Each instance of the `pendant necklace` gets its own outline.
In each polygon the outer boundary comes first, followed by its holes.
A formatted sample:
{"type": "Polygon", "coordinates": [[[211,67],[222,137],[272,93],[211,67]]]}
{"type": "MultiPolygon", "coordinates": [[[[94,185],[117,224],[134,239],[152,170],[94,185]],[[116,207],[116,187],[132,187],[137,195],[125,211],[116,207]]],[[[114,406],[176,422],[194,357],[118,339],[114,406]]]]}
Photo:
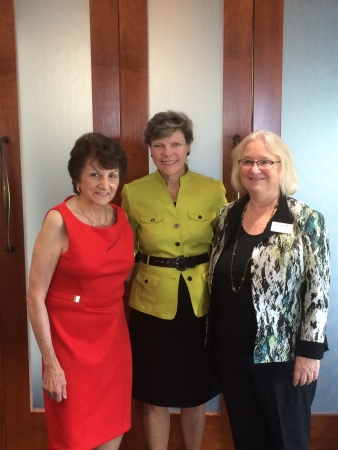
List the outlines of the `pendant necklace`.
{"type": "MultiPolygon", "coordinates": [[[[244,282],[246,273],[249,263],[251,259],[251,255],[248,259],[246,263],[239,287],[235,287],[234,285],[233,276],[233,265],[234,257],[236,253],[240,231],[242,227],[243,218],[247,208],[249,202],[247,202],[245,206],[241,216],[241,220],[233,250],[231,258],[231,265],[230,269],[231,283],[232,290],[235,294],[239,291],[242,286],[244,282]]],[[[279,198],[276,204],[275,204],[273,208],[272,213],[267,223],[268,224],[273,216],[274,215],[279,203],[279,198]]]]}
{"type": "MultiPolygon", "coordinates": [[[[95,225],[84,211],[81,206],[79,202],[78,197],[74,197],[76,198],[76,202],[79,207],[79,208],[85,217],[87,218],[91,225],[92,226],[96,228],[97,226],[95,225]]],[[[105,206],[105,221],[102,226],[104,228],[108,227],[107,226],[107,210],[105,206]]]]}

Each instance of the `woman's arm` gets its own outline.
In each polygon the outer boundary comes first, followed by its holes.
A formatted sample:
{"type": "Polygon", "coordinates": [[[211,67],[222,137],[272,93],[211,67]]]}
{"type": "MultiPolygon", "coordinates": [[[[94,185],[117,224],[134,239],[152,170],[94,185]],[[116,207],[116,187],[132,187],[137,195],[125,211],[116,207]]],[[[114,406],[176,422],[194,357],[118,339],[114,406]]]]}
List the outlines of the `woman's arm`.
{"type": "Polygon", "coordinates": [[[322,359],[325,345],[325,334],[329,301],[330,281],[330,258],[328,238],[324,217],[316,211],[312,211],[304,224],[302,232],[303,248],[303,258],[305,277],[305,286],[304,293],[302,297],[302,309],[300,338],[296,346],[296,355],[314,359],[322,359]]]}
{"type": "Polygon", "coordinates": [[[44,366],[44,374],[42,383],[42,387],[50,398],[58,402],[67,397],[65,375],[56,357],[53,346],[51,337],[49,320],[45,303],[46,296],[51,280],[60,257],[68,248],[68,237],[64,223],[61,215],[58,211],[52,210],[47,215],[38,236],[34,247],[29,278],[29,287],[27,297],[28,312],[34,333],[36,339],[42,355],[44,366]]]}
{"type": "Polygon", "coordinates": [[[310,215],[303,229],[304,257],[304,268],[306,275],[306,287],[303,301],[301,325],[301,335],[296,347],[295,365],[293,382],[295,386],[300,385],[309,384],[318,378],[320,366],[320,360],[323,356],[325,344],[325,333],[329,300],[330,278],[330,258],[328,238],[324,218],[320,213],[313,211],[310,215]]]}

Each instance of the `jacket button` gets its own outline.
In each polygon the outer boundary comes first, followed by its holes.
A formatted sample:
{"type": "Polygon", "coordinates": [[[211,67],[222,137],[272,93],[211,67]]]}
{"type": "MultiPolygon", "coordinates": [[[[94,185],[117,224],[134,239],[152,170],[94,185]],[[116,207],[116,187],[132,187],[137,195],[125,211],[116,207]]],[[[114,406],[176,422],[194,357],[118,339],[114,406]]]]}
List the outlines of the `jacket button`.
{"type": "Polygon", "coordinates": [[[180,242],[176,242],[175,244],[177,247],[180,246],[180,242]]]}
{"type": "Polygon", "coordinates": [[[153,218],[150,219],[151,222],[155,222],[155,219],[153,218]]]}
{"type": "Polygon", "coordinates": [[[179,224],[175,223],[177,224],[174,224],[174,228],[177,228],[175,229],[179,228],[179,224]]]}
{"type": "Polygon", "coordinates": [[[200,215],[199,214],[198,219],[202,219],[202,215],[200,215]]]}
{"type": "Polygon", "coordinates": [[[190,276],[188,276],[187,279],[188,281],[192,281],[192,277],[190,276]]]}
{"type": "Polygon", "coordinates": [[[144,283],[148,283],[148,280],[146,279],[145,278],[144,283]]]}

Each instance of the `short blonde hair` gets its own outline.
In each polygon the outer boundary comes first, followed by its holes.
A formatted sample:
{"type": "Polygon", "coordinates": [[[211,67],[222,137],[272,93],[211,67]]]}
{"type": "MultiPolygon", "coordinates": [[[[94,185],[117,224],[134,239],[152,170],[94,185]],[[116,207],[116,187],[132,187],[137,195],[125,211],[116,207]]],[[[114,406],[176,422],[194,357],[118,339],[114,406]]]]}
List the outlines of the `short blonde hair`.
{"type": "Polygon", "coordinates": [[[232,154],[233,162],[231,180],[232,184],[236,191],[243,193],[247,192],[240,180],[240,166],[238,163],[248,143],[254,140],[262,140],[268,151],[279,157],[281,164],[280,187],[282,194],[287,195],[292,195],[298,190],[298,178],[294,162],[290,150],[281,138],[277,135],[268,131],[257,130],[251,133],[241,141],[241,143],[234,149],[232,154]]]}

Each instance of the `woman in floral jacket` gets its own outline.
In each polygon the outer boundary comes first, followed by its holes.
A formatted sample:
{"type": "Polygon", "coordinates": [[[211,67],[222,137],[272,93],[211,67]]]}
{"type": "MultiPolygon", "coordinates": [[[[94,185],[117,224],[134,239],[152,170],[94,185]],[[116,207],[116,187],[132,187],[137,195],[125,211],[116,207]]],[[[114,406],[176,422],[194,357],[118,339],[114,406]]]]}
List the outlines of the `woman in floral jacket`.
{"type": "Polygon", "coordinates": [[[246,137],[234,151],[232,183],[236,190],[247,195],[223,208],[213,245],[209,278],[211,293],[209,312],[210,328],[214,330],[217,354],[223,388],[236,450],[260,449],[307,450],[311,424],[311,405],[314,397],[320,362],[326,349],[325,333],[329,296],[330,265],[328,239],[323,216],[303,203],[288,196],[297,190],[298,180],[291,154],[283,141],[271,132],[257,131],[246,137]]]}

